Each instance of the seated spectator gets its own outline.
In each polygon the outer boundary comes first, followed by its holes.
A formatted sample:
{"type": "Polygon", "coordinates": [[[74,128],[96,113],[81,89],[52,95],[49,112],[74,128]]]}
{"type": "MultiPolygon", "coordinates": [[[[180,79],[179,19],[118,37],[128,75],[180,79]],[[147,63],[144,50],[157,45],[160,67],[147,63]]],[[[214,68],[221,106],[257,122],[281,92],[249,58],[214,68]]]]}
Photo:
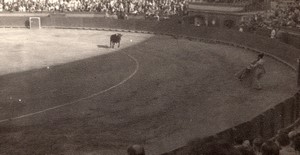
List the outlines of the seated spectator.
{"type": "Polygon", "coordinates": [[[242,137],[238,136],[234,138],[234,147],[236,148],[243,147],[243,143],[244,141],[242,137]]]}
{"type": "Polygon", "coordinates": [[[50,5],[49,7],[49,11],[52,12],[56,11],[55,10],[55,9],[54,5],[50,5]]]}
{"type": "Polygon", "coordinates": [[[281,149],[280,151],[280,155],[296,155],[296,153],[295,149],[291,147],[290,142],[290,138],[289,140],[288,134],[282,133],[276,138],[276,141],[281,149]]]}
{"type": "Polygon", "coordinates": [[[293,139],[297,134],[297,132],[296,131],[292,131],[288,133],[288,137],[291,139],[293,139]]]}
{"type": "Polygon", "coordinates": [[[202,151],[202,155],[242,155],[239,151],[239,150],[232,146],[232,145],[225,141],[220,140],[218,141],[214,141],[208,144],[205,144],[205,145],[202,151]]]}
{"type": "Polygon", "coordinates": [[[0,3],[0,12],[3,12],[3,5],[4,4],[0,3]]]}
{"type": "Polygon", "coordinates": [[[247,148],[251,148],[251,145],[249,140],[244,140],[242,145],[247,148]]]}
{"type": "Polygon", "coordinates": [[[10,6],[12,6],[8,3],[7,2],[4,6],[4,10],[7,11],[11,11],[10,6]]]}
{"type": "Polygon", "coordinates": [[[280,150],[277,144],[271,141],[266,141],[268,142],[263,143],[261,148],[261,152],[262,154],[260,155],[279,155],[279,150],[280,150]]]}
{"type": "Polygon", "coordinates": [[[243,155],[255,155],[255,154],[252,147],[251,146],[250,141],[248,140],[244,140],[241,145],[234,146],[240,151],[240,153],[243,155]]]}
{"type": "Polygon", "coordinates": [[[128,155],[145,155],[145,151],[143,147],[140,145],[134,145],[130,146],[127,150],[128,155]]]}
{"type": "Polygon", "coordinates": [[[158,21],[160,21],[160,18],[157,12],[154,16],[154,18],[158,21]]]}
{"type": "Polygon", "coordinates": [[[288,136],[290,140],[290,144],[293,148],[294,146],[294,141],[297,136],[298,133],[297,132],[293,130],[294,131],[289,132],[288,135],[288,136]]]}
{"type": "Polygon", "coordinates": [[[260,138],[255,138],[253,141],[253,150],[255,154],[256,155],[261,155],[261,147],[263,143],[263,140],[260,138]]]}

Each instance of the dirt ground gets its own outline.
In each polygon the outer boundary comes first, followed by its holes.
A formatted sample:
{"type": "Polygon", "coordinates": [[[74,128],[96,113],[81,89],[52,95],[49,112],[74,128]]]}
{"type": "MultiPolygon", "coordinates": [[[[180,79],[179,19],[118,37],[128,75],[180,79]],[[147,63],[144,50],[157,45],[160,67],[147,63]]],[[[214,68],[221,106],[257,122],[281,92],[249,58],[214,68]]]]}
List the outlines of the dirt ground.
{"type": "Polygon", "coordinates": [[[141,144],[145,145],[147,155],[155,155],[169,151],[184,145],[193,138],[211,135],[250,119],[289,97],[296,91],[296,74],[293,70],[271,58],[267,57],[265,66],[268,73],[262,79],[263,90],[258,91],[241,84],[233,75],[256,58],[256,53],[224,45],[209,44],[164,36],[156,36],[147,34],[125,33],[122,39],[121,48],[109,49],[109,36],[115,32],[103,31],[44,29],[40,30],[14,29],[0,29],[0,93],[0,154],[66,154],[74,155],[79,154],[124,155],[128,146],[132,144],[141,144]]]}

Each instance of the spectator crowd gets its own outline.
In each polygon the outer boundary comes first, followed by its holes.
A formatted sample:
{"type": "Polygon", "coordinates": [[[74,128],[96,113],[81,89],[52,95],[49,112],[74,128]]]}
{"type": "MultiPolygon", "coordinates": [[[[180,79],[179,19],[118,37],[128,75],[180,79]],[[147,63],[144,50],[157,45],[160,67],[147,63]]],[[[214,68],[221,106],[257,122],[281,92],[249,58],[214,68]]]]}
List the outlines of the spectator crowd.
{"type": "Polygon", "coordinates": [[[0,12],[87,12],[100,13],[115,14],[120,13],[138,15],[136,14],[153,15],[157,14],[164,15],[176,15],[183,14],[186,10],[186,4],[187,6],[186,0],[48,0],[44,1],[28,0],[4,1],[2,2],[4,3],[0,3],[0,12]]]}
{"type": "MultiPolygon", "coordinates": [[[[300,155],[300,133],[294,130],[288,133],[284,132],[279,133],[271,140],[264,140],[261,138],[256,138],[250,141],[241,137],[236,137],[234,143],[230,143],[226,141],[216,137],[211,136],[202,140],[197,140],[190,143],[190,147],[189,152],[185,153],[188,155],[300,155]]],[[[146,154],[143,146],[139,145],[133,145],[127,149],[128,155],[144,155],[146,154]]]]}
{"type": "Polygon", "coordinates": [[[277,5],[275,9],[272,10],[270,15],[269,15],[267,19],[270,23],[277,24],[280,26],[284,26],[293,27],[300,26],[300,1],[298,1],[293,4],[294,5],[288,5],[290,6],[283,7],[279,5],[277,5]]]}
{"type": "Polygon", "coordinates": [[[260,12],[254,15],[251,19],[246,22],[242,22],[242,26],[246,26],[254,29],[259,28],[266,28],[270,29],[282,27],[292,28],[296,28],[300,29],[300,1],[297,1],[291,5],[285,6],[277,5],[275,7],[270,10],[264,12],[260,12]]]}
{"type": "Polygon", "coordinates": [[[233,143],[230,143],[218,138],[214,137],[209,137],[202,141],[193,142],[192,141],[190,145],[192,146],[188,154],[191,155],[300,155],[300,133],[295,130],[288,133],[286,132],[280,132],[271,140],[265,140],[261,138],[256,138],[252,140],[243,139],[242,137],[236,137],[233,143]]]}

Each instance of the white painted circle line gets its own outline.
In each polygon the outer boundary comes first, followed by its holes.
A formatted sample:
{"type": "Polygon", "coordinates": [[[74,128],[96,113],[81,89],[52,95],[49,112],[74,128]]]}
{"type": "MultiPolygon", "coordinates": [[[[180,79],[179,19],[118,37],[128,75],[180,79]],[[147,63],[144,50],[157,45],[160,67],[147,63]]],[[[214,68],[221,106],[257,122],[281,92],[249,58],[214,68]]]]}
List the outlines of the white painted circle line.
{"type": "Polygon", "coordinates": [[[74,104],[83,100],[89,99],[101,94],[102,94],[115,88],[123,84],[129,80],[136,74],[139,69],[139,63],[137,59],[125,52],[122,53],[124,53],[135,62],[136,66],[134,72],[132,73],[126,78],[117,84],[111,87],[96,93],[92,94],[89,96],[75,100],[75,101],[70,102],[60,105],[49,108],[35,112],[26,114],[19,116],[11,118],[0,120],[0,123],[6,122],[8,121],[15,120],[23,118],[28,117],[42,113],[57,109],[62,107],[74,104]]]}

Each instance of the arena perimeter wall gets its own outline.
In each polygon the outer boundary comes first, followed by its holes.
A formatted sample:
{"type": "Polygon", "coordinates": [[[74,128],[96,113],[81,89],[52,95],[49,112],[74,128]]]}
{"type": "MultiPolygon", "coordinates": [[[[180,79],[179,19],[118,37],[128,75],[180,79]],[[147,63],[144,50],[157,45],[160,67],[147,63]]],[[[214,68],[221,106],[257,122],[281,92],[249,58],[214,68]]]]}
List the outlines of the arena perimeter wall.
{"type": "MultiPolygon", "coordinates": [[[[276,40],[261,36],[247,33],[243,33],[233,30],[202,27],[196,27],[189,25],[179,24],[177,19],[158,22],[157,21],[139,20],[135,20],[131,19],[127,20],[119,20],[108,18],[81,15],[76,17],[75,15],[69,16],[68,14],[62,15],[31,14],[30,16],[39,16],[41,19],[41,24],[42,28],[74,28],[94,30],[106,30],[145,33],[169,35],[173,36],[212,43],[223,44],[234,46],[246,49],[255,52],[263,52],[272,57],[284,63],[296,71],[297,65],[297,59],[300,53],[300,50],[289,45],[276,40]]],[[[288,131],[300,122],[300,93],[297,92],[289,98],[254,118],[248,121],[219,133],[215,135],[232,142],[236,136],[242,136],[248,139],[252,139],[259,136],[266,138],[270,138],[274,136],[278,130],[284,129],[288,131]]],[[[3,16],[0,16],[0,27],[5,28],[17,27],[24,28],[28,27],[29,23],[28,21],[29,16],[3,16]]],[[[185,146],[164,154],[165,155],[185,155],[192,149],[194,144],[198,142],[201,143],[201,138],[193,142],[195,143],[190,143],[185,146]]]]}

